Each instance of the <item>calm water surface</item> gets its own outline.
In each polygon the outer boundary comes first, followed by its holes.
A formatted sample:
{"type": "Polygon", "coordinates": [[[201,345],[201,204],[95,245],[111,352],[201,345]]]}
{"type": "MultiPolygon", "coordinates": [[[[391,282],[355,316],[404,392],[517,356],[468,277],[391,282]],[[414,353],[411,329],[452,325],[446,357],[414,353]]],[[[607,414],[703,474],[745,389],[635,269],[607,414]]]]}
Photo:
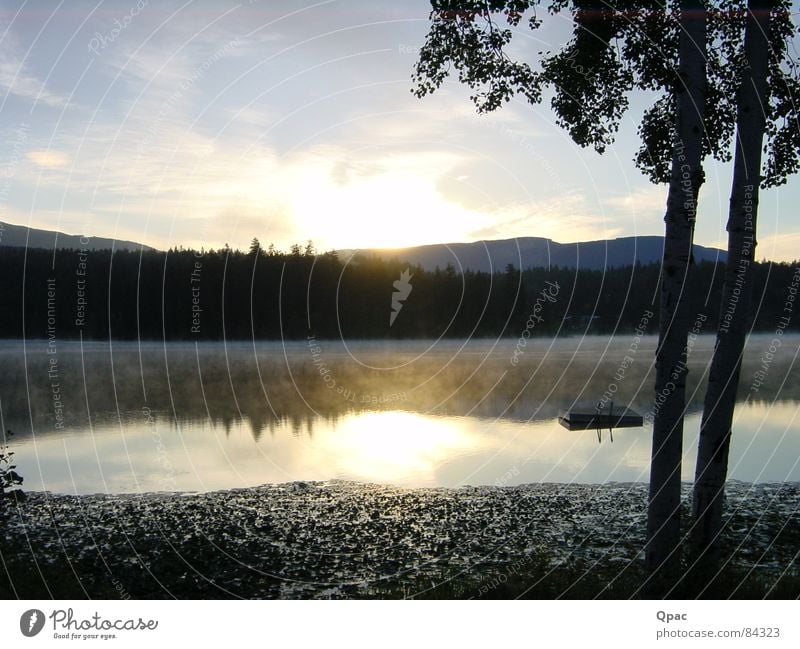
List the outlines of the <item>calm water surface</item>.
{"type": "MultiPolygon", "coordinates": [[[[1,343],[0,352],[5,368],[0,384],[3,425],[16,433],[10,439],[25,488],[67,493],[212,490],[300,480],[344,479],[414,487],[568,482],[647,481],[651,427],[616,430],[612,443],[606,430],[600,443],[594,431],[567,431],[555,421],[558,411],[576,404],[591,403],[612,390],[617,404],[628,404],[644,415],[651,406],[653,338],[637,342],[632,362],[620,372],[623,357],[631,355],[632,339],[579,338],[531,343],[521,364],[510,364],[514,342],[351,344],[320,343],[208,345],[177,344],[159,345],[60,343],[54,377],[45,342],[1,343]]],[[[779,356],[770,363],[767,379],[757,391],[749,390],[770,338],[753,337],[749,344],[734,427],[729,478],[756,482],[800,480],[800,422],[797,417],[800,386],[796,363],[799,338],[786,337],[779,356]]],[[[701,338],[690,360],[690,405],[685,427],[684,480],[693,476],[704,372],[713,340],[701,338]]]]}

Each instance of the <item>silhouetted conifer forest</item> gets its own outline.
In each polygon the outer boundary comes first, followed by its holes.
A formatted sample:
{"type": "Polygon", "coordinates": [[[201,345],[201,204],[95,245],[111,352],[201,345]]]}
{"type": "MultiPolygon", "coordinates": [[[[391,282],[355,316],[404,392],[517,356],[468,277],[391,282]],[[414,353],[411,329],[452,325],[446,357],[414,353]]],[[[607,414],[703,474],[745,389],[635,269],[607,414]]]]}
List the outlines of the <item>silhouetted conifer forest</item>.
{"type": "MultiPolygon", "coordinates": [[[[459,275],[451,267],[429,271],[411,266],[410,290],[390,327],[394,286],[408,264],[375,258],[339,259],[335,253],[316,254],[311,245],[284,254],[271,247],[267,252],[256,245],[247,252],[230,250],[110,251],[93,251],[4,248],[0,257],[2,279],[0,334],[3,338],[29,338],[155,340],[287,339],[377,339],[493,337],[544,336],[635,331],[650,311],[647,333],[657,333],[659,264],[609,268],[603,271],[568,268],[533,268],[521,272],[512,266],[494,274],[467,271],[459,275]]],[[[754,328],[757,332],[774,330],[796,285],[795,264],[759,263],[755,267],[754,328]]],[[[693,267],[694,284],[700,287],[693,310],[708,316],[702,331],[714,332],[718,320],[723,266],[706,261],[693,267]]],[[[800,318],[785,329],[797,330],[800,318]]]]}

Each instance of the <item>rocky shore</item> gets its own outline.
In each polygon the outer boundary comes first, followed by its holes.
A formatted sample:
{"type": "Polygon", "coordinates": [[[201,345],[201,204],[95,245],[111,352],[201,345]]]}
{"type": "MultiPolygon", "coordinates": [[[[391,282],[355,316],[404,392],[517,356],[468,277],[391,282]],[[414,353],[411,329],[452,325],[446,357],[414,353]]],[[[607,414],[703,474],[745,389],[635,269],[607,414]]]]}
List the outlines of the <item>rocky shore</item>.
{"type": "MultiPolygon", "coordinates": [[[[640,579],[647,487],[642,483],[580,484],[536,484],[517,487],[466,487],[458,489],[407,489],[347,482],[306,482],[209,493],[70,496],[29,492],[24,500],[6,503],[1,544],[4,572],[0,590],[2,597],[183,598],[499,597],[514,595],[547,597],[642,596],[636,582],[640,579]]],[[[798,577],[800,538],[800,483],[754,484],[731,482],[727,488],[725,553],[737,575],[756,576],[767,596],[777,594],[769,585],[798,577]]]]}

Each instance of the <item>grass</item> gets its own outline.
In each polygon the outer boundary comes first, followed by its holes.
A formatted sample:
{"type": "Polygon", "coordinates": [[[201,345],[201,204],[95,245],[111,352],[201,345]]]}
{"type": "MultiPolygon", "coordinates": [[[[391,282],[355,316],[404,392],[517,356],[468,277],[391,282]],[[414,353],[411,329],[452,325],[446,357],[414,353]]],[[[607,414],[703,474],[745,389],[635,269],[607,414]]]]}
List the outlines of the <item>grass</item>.
{"type": "MultiPolygon", "coordinates": [[[[524,565],[502,571],[490,566],[473,566],[468,572],[444,577],[439,582],[410,579],[386,580],[376,584],[367,592],[342,588],[338,597],[436,600],[447,599],[493,599],[574,600],[607,599],[619,600],[643,598],[644,570],[641,564],[630,564],[622,570],[612,565],[599,565],[582,561],[557,562],[537,558],[524,565]]],[[[215,585],[186,579],[181,575],[162,566],[150,566],[159,577],[160,586],[139,565],[115,566],[113,576],[101,566],[67,560],[63,555],[54,561],[35,563],[26,559],[28,555],[7,547],[1,547],[3,572],[0,576],[0,599],[112,599],[175,597],[181,599],[226,598],[215,585]]],[[[797,599],[800,595],[800,576],[796,572],[764,574],[739,567],[727,566],[701,594],[695,587],[679,586],[668,596],[672,599],[797,599]]],[[[268,590],[276,582],[264,576],[254,578],[250,587],[268,590]]]]}

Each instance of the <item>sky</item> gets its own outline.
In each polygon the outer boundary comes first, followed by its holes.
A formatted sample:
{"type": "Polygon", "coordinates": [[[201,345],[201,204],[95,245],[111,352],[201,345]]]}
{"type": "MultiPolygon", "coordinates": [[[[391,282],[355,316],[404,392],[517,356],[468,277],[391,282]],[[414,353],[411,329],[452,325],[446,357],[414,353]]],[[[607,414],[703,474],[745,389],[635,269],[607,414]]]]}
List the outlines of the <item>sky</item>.
{"type": "MultiPolygon", "coordinates": [[[[418,0],[246,0],[239,2],[178,0],[19,2],[3,0],[0,6],[0,129],[5,145],[0,153],[0,221],[66,232],[133,240],[157,247],[246,247],[253,237],[282,249],[311,239],[318,249],[386,247],[537,236],[564,242],[663,233],[666,186],[651,184],[633,165],[639,117],[654,96],[634,95],[615,144],[603,155],[577,147],[557,125],[548,103],[534,106],[516,99],[490,115],[477,115],[465,89],[454,79],[423,100],[412,95],[411,72],[428,29],[429,2],[418,0]]],[[[795,260],[800,242],[800,177],[761,193],[757,258],[795,260]]],[[[725,248],[731,166],[709,162],[699,205],[696,243],[725,248]]],[[[570,34],[567,16],[556,16],[538,33],[523,27],[515,37],[513,55],[533,59],[537,51],[559,47],[570,34]]]]}

